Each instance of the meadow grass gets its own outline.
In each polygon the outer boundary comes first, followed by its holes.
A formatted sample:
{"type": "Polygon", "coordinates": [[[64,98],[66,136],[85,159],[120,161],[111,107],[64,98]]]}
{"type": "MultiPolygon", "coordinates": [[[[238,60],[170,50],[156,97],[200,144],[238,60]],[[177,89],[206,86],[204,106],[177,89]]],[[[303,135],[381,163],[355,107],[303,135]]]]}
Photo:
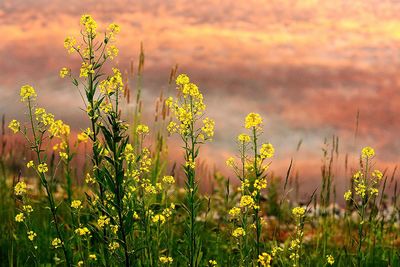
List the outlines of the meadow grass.
{"type": "Polygon", "coordinates": [[[348,189],[343,197],[336,194],[335,167],[338,163],[339,139],[325,140],[322,152],[321,182],[306,201],[300,201],[298,175],[293,173],[293,159],[288,167],[286,177],[277,177],[269,170],[276,149],[263,138],[263,119],[258,113],[250,113],[243,119],[245,132],[237,135],[237,157],[230,157],[225,161],[236,177],[229,178],[216,171],[210,172],[202,162],[201,146],[213,139],[215,122],[206,116],[206,106],[201,91],[186,74],[177,74],[177,67],[172,69],[168,83],[167,98],[162,91],[156,102],[154,121],[150,128],[142,119],[142,75],[144,67],[144,54],[142,46],[136,73],[133,66],[125,78],[117,68],[109,68],[119,49],[113,44],[121,28],[116,24],[109,25],[105,33],[98,33],[96,21],[88,14],[81,17],[81,38],[66,37],[64,46],[71,55],[81,58],[82,63],[79,73],[66,67],[60,70],[60,78],[68,78],[82,96],[82,105],[89,127],[74,136],[67,124],[36,104],[37,92],[31,85],[22,86],[20,94],[22,104],[26,109],[26,122],[11,120],[7,126],[17,137],[11,137],[7,132],[3,115],[0,149],[0,262],[2,266],[282,266],[400,266],[399,209],[395,171],[390,175],[375,168],[375,151],[370,147],[364,147],[360,153],[359,164],[356,170],[347,171],[347,155],[345,165],[346,173],[350,173],[348,189]],[[173,134],[179,140],[183,156],[183,164],[169,163],[168,140],[173,134]],[[199,190],[211,175],[211,192],[199,190]],[[346,206],[340,207],[338,198],[342,198],[346,206]],[[132,87],[131,77],[137,83],[132,87]]]}

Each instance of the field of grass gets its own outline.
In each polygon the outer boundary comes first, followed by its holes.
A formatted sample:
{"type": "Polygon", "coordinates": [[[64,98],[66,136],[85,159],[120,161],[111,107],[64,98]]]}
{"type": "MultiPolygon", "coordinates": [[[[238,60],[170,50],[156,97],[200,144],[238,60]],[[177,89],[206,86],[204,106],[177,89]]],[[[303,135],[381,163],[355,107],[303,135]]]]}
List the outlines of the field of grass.
{"type": "Polygon", "coordinates": [[[292,162],[288,167],[286,177],[276,177],[269,170],[276,148],[265,140],[263,133],[263,119],[259,114],[250,112],[243,120],[243,132],[231,143],[238,145],[236,155],[225,160],[236,176],[235,180],[223,176],[217,170],[210,172],[203,163],[201,146],[212,140],[217,125],[207,115],[207,109],[200,88],[185,74],[178,74],[176,68],[171,71],[167,97],[162,93],[156,102],[155,119],[151,123],[143,121],[141,96],[144,56],[141,52],[137,70],[126,75],[113,66],[113,60],[118,54],[118,48],[114,44],[120,30],[117,24],[108,25],[106,33],[99,32],[95,21],[89,14],[81,17],[80,38],[66,37],[64,45],[71,56],[80,58],[82,62],[80,70],[66,68],[60,69],[60,78],[71,79],[71,84],[81,93],[83,114],[90,127],[75,135],[67,124],[36,104],[41,92],[29,85],[22,86],[20,91],[21,105],[27,118],[23,121],[3,119],[0,143],[0,266],[274,266],[400,266],[400,213],[395,170],[392,175],[375,168],[375,150],[367,145],[360,151],[359,166],[351,173],[345,194],[337,196],[333,181],[335,174],[333,166],[338,156],[338,140],[326,141],[322,156],[321,181],[307,201],[302,204],[296,196],[300,185],[292,180],[292,162]],[[178,139],[183,163],[171,162],[167,140],[174,136],[178,139]],[[130,88],[127,76],[134,78],[135,88],[130,88]],[[134,111],[126,109],[132,98],[134,111]],[[210,190],[203,189],[204,182],[209,182],[210,190]]]}

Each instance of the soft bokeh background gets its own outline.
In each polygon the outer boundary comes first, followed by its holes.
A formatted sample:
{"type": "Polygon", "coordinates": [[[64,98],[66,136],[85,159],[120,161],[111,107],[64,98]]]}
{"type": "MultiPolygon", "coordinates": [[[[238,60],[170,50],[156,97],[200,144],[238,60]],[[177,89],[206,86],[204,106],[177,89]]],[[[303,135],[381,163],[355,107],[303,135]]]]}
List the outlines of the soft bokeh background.
{"type": "Polygon", "coordinates": [[[144,85],[144,106],[150,123],[156,97],[166,88],[171,67],[179,63],[179,71],[188,73],[204,92],[209,115],[216,119],[216,140],[204,149],[208,164],[230,174],[224,166],[225,158],[235,152],[235,136],[243,130],[243,119],[250,111],[261,113],[265,119],[265,138],[276,146],[276,155],[271,168],[278,175],[284,175],[292,157],[295,161],[295,167],[303,193],[314,190],[319,176],[324,138],[331,138],[334,134],[339,136],[339,164],[335,166],[339,191],[348,183],[344,169],[345,154],[349,154],[349,163],[355,166],[359,149],[367,144],[377,149],[378,167],[392,171],[398,160],[400,145],[398,134],[400,130],[399,109],[400,100],[399,85],[400,3],[396,1],[374,0],[313,0],[303,1],[289,0],[247,1],[207,0],[178,1],[157,0],[135,1],[120,0],[110,1],[88,0],[0,0],[0,114],[6,114],[7,118],[23,116],[22,106],[19,102],[18,91],[21,85],[28,83],[33,85],[40,95],[40,103],[78,129],[85,126],[79,95],[70,83],[58,77],[59,68],[66,66],[78,69],[80,63],[77,57],[68,55],[63,46],[65,36],[78,34],[80,14],[87,13],[93,15],[102,29],[111,22],[117,22],[123,28],[118,40],[120,55],[116,61],[121,69],[128,69],[131,61],[137,62],[141,40],[144,45],[146,57],[144,85]],[[359,126],[356,132],[356,117],[359,110],[359,126]],[[302,143],[299,151],[295,150],[301,139],[302,143]]]}

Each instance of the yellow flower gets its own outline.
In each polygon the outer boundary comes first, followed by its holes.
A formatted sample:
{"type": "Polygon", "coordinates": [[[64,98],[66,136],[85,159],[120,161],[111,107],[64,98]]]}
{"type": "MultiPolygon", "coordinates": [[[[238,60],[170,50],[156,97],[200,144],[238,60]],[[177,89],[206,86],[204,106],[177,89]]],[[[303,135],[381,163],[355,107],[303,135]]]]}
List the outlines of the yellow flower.
{"type": "Polygon", "coordinates": [[[172,257],[160,256],[159,259],[160,263],[165,264],[171,264],[173,262],[173,258],[172,257]]]}
{"type": "Polygon", "coordinates": [[[64,41],[64,47],[67,49],[68,53],[71,53],[75,51],[74,45],[75,47],[76,43],[76,39],[73,37],[66,37],[64,41]]]}
{"type": "Polygon", "coordinates": [[[262,117],[257,113],[250,113],[246,116],[245,121],[245,128],[249,129],[253,127],[257,128],[261,125],[263,121],[262,122],[262,117]]]}
{"type": "Polygon", "coordinates": [[[29,85],[26,85],[22,86],[20,91],[21,101],[24,102],[27,100],[36,100],[34,99],[38,96],[37,95],[33,87],[29,85]]]}
{"type": "Polygon", "coordinates": [[[115,234],[117,234],[119,228],[118,225],[110,225],[111,231],[115,234]]]}
{"type": "Polygon", "coordinates": [[[23,222],[25,218],[25,215],[22,213],[20,213],[15,216],[15,221],[18,222],[23,222]]]}
{"type": "Polygon", "coordinates": [[[292,209],[292,213],[295,217],[300,218],[300,217],[304,216],[305,212],[305,209],[302,207],[296,207],[292,209]]]}
{"type": "Polygon", "coordinates": [[[269,253],[263,252],[262,254],[258,256],[258,262],[262,265],[260,266],[266,267],[270,267],[270,264],[272,259],[271,255],[267,254],[269,253]]]}
{"type": "Polygon", "coordinates": [[[65,152],[59,152],[59,155],[62,160],[68,160],[69,157],[67,153],[65,152]]]}
{"type": "Polygon", "coordinates": [[[167,129],[170,134],[175,133],[179,130],[178,129],[177,124],[173,121],[169,122],[169,123],[167,127],[167,129]]]}
{"type": "Polygon", "coordinates": [[[251,139],[249,135],[245,134],[240,134],[237,138],[237,140],[241,143],[247,143],[251,141],[251,139]]]}
{"type": "Polygon", "coordinates": [[[108,26],[107,30],[111,33],[109,33],[110,38],[113,38],[116,33],[117,35],[120,31],[120,26],[118,24],[112,23],[108,26]]]}
{"type": "Polygon", "coordinates": [[[139,134],[140,134],[144,135],[149,133],[149,127],[147,125],[139,124],[136,129],[136,133],[139,134]]]}
{"type": "Polygon", "coordinates": [[[94,254],[90,254],[89,257],[90,260],[96,261],[97,260],[97,256],[94,254]]]}
{"type": "Polygon", "coordinates": [[[54,238],[51,243],[51,244],[54,248],[58,248],[61,247],[62,241],[58,238],[54,238]]]}
{"type": "Polygon", "coordinates": [[[34,162],[31,160],[27,163],[26,167],[27,165],[27,168],[30,168],[34,166],[34,162]]]}
{"type": "Polygon", "coordinates": [[[33,241],[34,239],[37,235],[36,233],[32,231],[29,231],[27,232],[28,238],[30,241],[33,241]]]}
{"type": "Polygon", "coordinates": [[[242,207],[251,207],[255,204],[253,198],[251,196],[247,195],[243,195],[241,198],[239,206],[242,207]]]}
{"type": "Polygon", "coordinates": [[[209,263],[212,267],[216,267],[217,265],[217,261],[215,260],[210,260],[208,261],[209,263]]]}
{"type": "Polygon", "coordinates": [[[81,236],[89,235],[90,233],[89,229],[86,227],[82,227],[84,228],[77,228],[75,231],[75,233],[81,236]]]}
{"type": "Polygon", "coordinates": [[[77,135],[78,142],[87,142],[89,138],[89,135],[92,133],[90,128],[87,128],[86,130],[82,132],[77,135]]]}
{"type": "Polygon", "coordinates": [[[33,209],[31,205],[23,205],[23,210],[29,214],[29,213],[33,212],[33,209]]]}
{"type": "Polygon", "coordinates": [[[368,146],[366,148],[365,146],[362,150],[362,157],[367,158],[367,159],[372,158],[375,154],[375,153],[374,149],[368,146]]]}
{"type": "Polygon", "coordinates": [[[64,67],[60,70],[59,75],[61,78],[65,78],[66,76],[70,74],[70,73],[69,69],[68,69],[64,67]]]}
{"type": "Polygon", "coordinates": [[[156,216],[155,214],[152,218],[152,222],[154,223],[158,223],[161,224],[165,223],[166,220],[164,215],[158,214],[156,216]]]}
{"type": "Polygon", "coordinates": [[[109,246],[109,250],[113,252],[120,247],[119,243],[114,241],[110,243],[109,246]]]}
{"type": "Polygon", "coordinates": [[[109,218],[106,216],[100,216],[98,220],[97,221],[99,227],[102,228],[106,225],[108,225],[110,222],[110,218],[109,218]]]}
{"type": "Polygon", "coordinates": [[[14,190],[16,195],[22,195],[26,193],[27,191],[27,186],[25,182],[21,181],[19,182],[15,185],[14,190]]]}
{"type": "Polygon", "coordinates": [[[37,171],[40,173],[46,173],[48,171],[48,167],[46,163],[42,163],[37,166],[37,171]]]}
{"type": "Polygon", "coordinates": [[[241,227],[236,228],[232,233],[232,236],[236,237],[236,238],[245,236],[246,234],[243,228],[241,227]]]}
{"type": "Polygon", "coordinates": [[[374,170],[372,173],[372,177],[376,178],[379,182],[383,177],[383,176],[382,172],[378,170],[374,170]]]}
{"type": "Polygon", "coordinates": [[[85,15],[87,14],[81,16],[81,21],[80,19],[81,25],[85,26],[86,32],[89,36],[94,37],[96,34],[97,24],[93,18],[89,15],[85,15]]]}
{"type": "Polygon", "coordinates": [[[111,45],[107,47],[107,55],[111,58],[109,59],[113,59],[118,56],[119,50],[115,45],[111,45]]]}
{"type": "Polygon", "coordinates": [[[205,118],[203,121],[204,126],[201,129],[205,136],[209,138],[213,137],[214,133],[214,130],[215,124],[214,120],[213,120],[209,118],[205,118]]]}
{"type": "Polygon", "coordinates": [[[196,165],[196,163],[190,159],[188,160],[190,161],[186,161],[185,166],[186,167],[193,169],[195,169],[196,165]]]}
{"type": "Polygon", "coordinates": [[[175,182],[175,180],[173,176],[164,176],[162,179],[163,182],[167,184],[174,184],[175,182]]]}
{"type": "Polygon", "coordinates": [[[274,154],[275,149],[274,148],[272,144],[268,143],[264,144],[263,143],[260,149],[260,158],[262,159],[271,158],[274,154]]]}
{"type": "Polygon", "coordinates": [[[118,90],[122,92],[124,91],[123,83],[122,79],[122,75],[120,71],[116,68],[111,69],[113,70],[114,75],[105,80],[101,81],[99,85],[101,94],[110,95],[114,93],[118,90]]]}
{"type": "Polygon", "coordinates": [[[87,62],[83,62],[81,67],[80,70],[80,77],[88,77],[89,74],[91,74],[95,73],[93,69],[93,65],[91,64],[85,63],[87,62]]]}
{"type": "Polygon", "coordinates": [[[112,111],[113,107],[111,103],[103,102],[102,102],[99,107],[104,113],[108,114],[112,111]]]}
{"type": "Polygon", "coordinates": [[[235,208],[230,209],[229,214],[232,218],[235,218],[239,216],[241,212],[241,209],[237,207],[233,207],[235,208]]]}
{"type": "Polygon", "coordinates": [[[79,209],[82,208],[82,202],[79,200],[73,200],[71,203],[71,207],[75,209],[79,209]]]}
{"type": "Polygon", "coordinates": [[[12,130],[14,134],[18,132],[19,132],[20,128],[20,123],[16,120],[15,119],[13,120],[9,123],[8,128],[12,130]]]}
{"type": "Polygon", "coordinates": [[[327,255],[326,258],[327,258],[327,262],[329,265],[333,265],[335,261],[333,256],[331,255],[327,255]]]}
{"type": "Polygon", "coordinates": [[[189,77],[185,74],[180,74],[176,79],[176,84],[179,85],[184,85],[189,83],[190,81],[189,77]]]}
{"type": "Polygon", "coordinates": [[[352,195],[352,194],[351,190],[349,190],[345,192],[344,194],[344,198],[347,202],[348,201],[351,199],[352,195]]]}
{"type": "Polygon", "coordinates": [[[70,127],[61,120],[57,120],[52,123],[49,128],[49,133],[50,133],[52,137],[58,137],[65,136],[70,134],[70,127]]]}
{"type": "Polygon", "coordinates": [[[235,161],[233,157],[229,157],[226,161],[226,165],[229,167],[234,167],[235,161]]]}
{"type": "Polygon", "coordinates": [[[361,181],[362,182],[357,183],[355,187],[355,193],[363,198],[366,196],[366,187],[365,183],[361,181]]]}
{"type": "Polygon", "coordinates": [[[77,262],[77,266],[80,267],[84,265],[84,261],[81,260],[77,262]]]}

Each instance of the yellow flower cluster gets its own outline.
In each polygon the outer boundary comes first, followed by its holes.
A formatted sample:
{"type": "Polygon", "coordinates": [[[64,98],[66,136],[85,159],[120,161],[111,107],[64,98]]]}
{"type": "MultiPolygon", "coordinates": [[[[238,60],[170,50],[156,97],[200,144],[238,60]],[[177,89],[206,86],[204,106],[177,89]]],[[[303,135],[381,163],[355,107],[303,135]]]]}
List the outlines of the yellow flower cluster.
{"type": "Polygon", "coordinates": [[[57,137],[59,138],[63,136],[68,136],[70,133],[70,129],[69,125],[65,124],[62,120],[57,120],[50,124],[49,131],[52,137],[57,137]]]}
{"type": "Polygon", "coordinates": [[[269,158],[273,157],[275,150],[272,144],[269,143],[265,143],[264,145],[263,143],[260,149],[260,158],[263,159],[269,158]]]}
{"type": "Polygon", "coordinates": [[[34,231],[29,231],[27,232],[28,238],[30,241],[33,241],[37,235],[34,231]]]}
{"type": "Polygon", "coordinates": [[[15,119],[13,120],[9,123],[8,128],[12,130],[14,134],[20,131],[20,123],[16,120],[15,119]]]}
{"type": "Polygon", "coordinates": [[[229,167],[234,167],[235,165],[235,161],[233,157],[229,157],[226,161],[226,165],[229,167]]]}
{"type": "Polygon", "coordinates": [[[86,143],[88,141],[89,137],[92,133],[91,129],[89,128],[86,129],[86,130],[82,132],[77,135],[78,142],[82,142],[86,143]]]}
{"type": "Polygon", "coordinates": [[[215,260],[210,260],[207,262],[211,265],[209,266],[216,267],[217,265],[217,261],[215,260]]]}
{"type": "Polygon", "coordinates": [[[237,138],[238,142],[241,143],[249,143],[251,141],[251,137],[247,134],[241,133],[243,134],[239,134],[237,138]]]}
{"type": "Polygon", "coordinates": [[[35,116],[37,121],[45,126],[47,126],[53,124],[55,120],[54,117],[54,115],[50,113],[47,113],[45,109],[43,108],[36,108],[35,111],[35,116]]]}
{"type": "Polygon", "coordinates": [[[169,184],[171,185],[175,183],[175,180],[173,176],[164,176],[162,179],[162,180],[165,184],[169,184]]]}
{"type": "Polygon", "coordinates": [[[28,85],[23,85],[25,86],[22,86],[20,91],[21,101],[24,102],[27,100],[36,100],[34,99],[38,96],[37,95],[34,88],[32,86],[28,85]]]}
{"type": "Polygon", "coordinates": [[[292,213],[296,218],[300,218],[304,216],[305,214],[305,209],[302,207],[296,207],[292,209],[292,213]]]}
{"type": "Polygon", "coordinates": [[[173,262],[173,258],[171,257],[164,256],[160,256],[159,259],[160,263],[165,264],[171,264],[173,262]]]}
{"type": "Polygon", "coordinates": [[[257,113],[250,113],[246,116],[245,121],[245,128],[250,129],[254,127],[255,128],[259,128],[263,121],[261,116],[257,113]]]}
{"type": "Polygon", "coordinates": [[[149,131],[150,131],[148,126],[143,124],[139,124],[136,128],[136,133],[140,135],[144,135],[149,133],[149,131]]]}
{"type": "Polygon", "coordinates": [[[86,227],[80,228],[82,227],[78,228],[75,231],[75,233],[81,236],[91,235],[90,234],[90,232],[88,228],[86,227]]]}
{"type": "Polygon", "coordinates": [[[92,37],[92,38],[96,36],[97,23],[96,22],[90,15],[82,15],[80,21],[82,26],[84,26],[87,34],[92,37]]]}
{"type": "Polygon", "coordinates": [[[68,68],[64,67],[60,70],[59,75],[61,78],[65,78],[66,76],[70,75],[70,70],[68,68]]]}
{"type": "Polygon", "coordinates": [[[366,158],[367,159],[374,157],[375,153],[374,149],[368,146],[366,148],[365,146],[362,150],[362,157],[366,158]]]}
{"type": "Polygon", "coordinates": [[[113,109],[112,103],[108,103],[105,101],[103,101],[100,105],[99,107],[104,113],[109,114],[113,109]]]}
{"type": "Polygon", "coordinates": [[[236,218],[240,215],[241,211],[241,209],[237,207],[235,207],[229,210],[229,214],[232,218],[236,218]]]}
{"type": "Polygon", "coordinates": [[[236,228],[232,233],[232,236],[237,238],[245,236],[246,234],[245,230],[241,227],[236,228]]]}
{"type": "MultiPolygon", "coordinates": [[[[199,119],[205,110],[205,106],[203,102],[203,96],[200,92],[198,87],[193,83],[191,83],[189,77],[185,74],[181,74],[177,77],[176,82],[178,89],[182,94],[183,98],[182,97],[176,100],[170,97],[165,101],[167,107],[171,109],[179,122],[179,126],[174,122],[170,122],[167,128],[170,133],[179,132],[182,137],[188,135],[192,125],[199,119]]],[[[202,133],[198,136],[203,139],[211,138],[214,133],[214,128],[215,124],[213,120],[206,118],[203,121],[202,133]]]]}
{"type": "Polygon", "coordinates": [[[25,182],[21,181],[17,183],[14,188],[14,191],[16,195],[22,195],[26,193],[27,191],[27,186],[25,182]]]}
{"type": "Polygon", "coordinates": [[[26,213],[30,214],[29,213],[33,212],[33,209],[31,205],[23,205],[23,209],[26,213]]]}
{"type": "Polygon", "coordinates": [[[82,202],[79,200],[73,200],[71,203],[71,207],[75,209],[79,209],[82,208],[82,202]]]}
{"type": "Polygon", "coordinates": [[[154,215],[152,218],[152,222],[156,224],[164,224],[166,220],[165,216],[161,214],[156,214],[158,215],[154,215]]]}
{"type": "Polygon", "coordinates": [[[82,62],[82,65],[80,69],[80,77],[88,77],[89,74],[93,74],[96,72],[93,69],[93,65],[85,62],[82,62]]]}
{"type": "Polygon", "coordinates": [[[107,79],[102,81],[99,85],[101,93],[105,95],[110,95],[115,93],[118,91],[124,92],[124,86],[121,72],[116,68],[112,68],[113,74],[113,76],[112,76],[107,79]]]}
{"type": "Polygon", "coordinates": [[[195,169],[196,165],[197,164],[193,161],[191,160],[193,159],[189,159],[189,160],[185,162],[185,167],[187,167],[191,169],[195,169]]]}
{"type": "Polygon", "coordinates": [[[112,59],[113,59],[118,56],[119,51],[117,47],[114,45],[110,45],[109,47],[108,45],[106,52],[109,58],[112,59]]]}
{"type": "Polygon", "coordinates": [[[110,220],[111,219],[106,216],[100,216],[98,220],[97,221],[98,225],[100,228],[104,228],[105,225],[109,225],[110,221],[110,220]]]}
{"type": "Polygon", "coordinates": [[[214,136],[214,132],[215,124],[214,120],[211,119],[207,117],[203,121],[204,126],[201,129],[206,138],[212,138],[214,136]]]}
{"type": "Polygon", "coordinates": [[[25,218],[25,215],[22,213],[20,213],[15,216],[15,221],[18,222],[23,222],[25,218]]]}
{"type": "Polygon", "coordinates": [[[110,251],[114,252],[114,251],[120,247],[120,244],[118,242],[114,241],[110,243],[108,247],[110,251]]]}
{"type": "Polygon", "coordinates": [[[326,258],[327,258],[327,262],[329,265],[333,265],[335,261],[333,256],[331,255],[327,255],[326,258]]]}
{"type": "Polygon", "coordinates": [[[262,253],[262,254],[258,256],[258,258],[257,263],[258,261],[261,265],[261,266],[265,267],[269,267],[271,266],[270,264],[272,260],[272,259],[271,255],[265,252],[262,253]]]}
{"type": "Polygon", "coordinates": [[[48,172],[48,168],[47,163],[42,163],[37,166],[37,171],[40,173],[44,173],[48,172]]]}
{"type": "Polygon", "coordinates": [[[75,51],[76,39],[73,37],[66,37],[64,41],[64,47],[67,49],[68,53],[71,53],[75,51]]]}
{"type": "Polygon", "coordinates": [[[54,238],[51,243],[51,244],[54,248],[58,248],[61,247],[62,243],[62,241],[58,238],[54,238]]]}
{"type": "Polygon", "coordinates": [[[253,198],[251,196],[247,195],[243,195],[240,200],[240,202],[239,206],[242,207],[249,207],[249,208],[253,207],[255,203],[253,198]]]}

